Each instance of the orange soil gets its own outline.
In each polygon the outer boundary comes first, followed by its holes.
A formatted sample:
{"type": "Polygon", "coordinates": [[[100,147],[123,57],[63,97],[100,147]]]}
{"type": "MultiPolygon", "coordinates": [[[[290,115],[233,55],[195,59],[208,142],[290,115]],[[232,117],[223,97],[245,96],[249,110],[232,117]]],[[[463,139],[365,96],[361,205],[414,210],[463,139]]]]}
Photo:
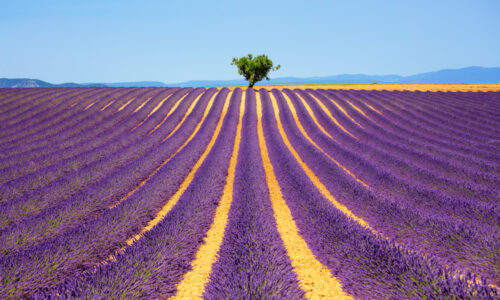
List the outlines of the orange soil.
{"type": "MultiPolygon", "coordinates": [[[[340,163],[327,153],[320,148],[314,141],[307,133],[303,127],[299,119],[293,104],[287,95],[283,93],[284,98],[285,98],[287,103],[291,110],[295,121],[298,127],[301,132],[309,141],[312,144],[320,151],[323,153],[338,166],[344,170],[348,174],[365,187],[369,189],[368,185],[340,163]]],[[[318,123],[312,111],[309,111],[310,108],[307,105],[308,110],[316,125],[325,133],[331,138],[330,134],[328,134],[326,130],[318,123]]],[[[270,95],[273,97],[275,95],[270,95]]]]}
{"type": "Polygon", "coordinates": [[[89,109],[91,107],[96,103],[94,102],[90,103],[92,104],[87,105],[84,109],[85,110],[89,109]]]}
{"type": "MultiPolygon", "coordinates": [[[[169,111],[164,117],[161,121],[161,122],[156,125],[155,128],[151,129],[148,133],[147,135],[149,135],[156,131],[167,119],[177,108],[182,101],[188,94],[185,94],[171,107],[169,111]]],[[[197,97],[193,103],[197,103],[197,102],[203,93],[197,97]]],[[[184,120],[183,118],[182,120],[184,120]]]]}
{"type": "MultiPolygon", "coordinates": [[[[211,99],[206,108],[204,114],[202,118],[197,125],[194,130],[185,142],[171,155],[166,159],[157,167],[143,180],[132,190],[130,191],[117,202],[108,207],[111,209],[117,206],[133,194],[142,186],[167,163],[173,157],[183,149],[194,137],[199,130],[213,104],[216,94],[214,94],[211,99]]],[[[165,142],[173,133],[175,133],[180,126],[186,118],[186,116],[190,114],[192,110],[189,110],[173,131],[161,142],[165,142]]],[[[193,107],[196,103],[196,102],[203,94],[201,94],[192,104],[193,107]]],[[[169,114],[173,111],[171,110],[169,114]]]]}
{"type": "MultiPolygon", "coordinates": [[[[228,221],[228,215],[233,198],[233,186],[238,155],[241,137],[241,130],[245,104],[245,94],[243,94],[240,106],[240,111],[235,140],[228,170],[228,174],[221,199],[215,213],[214,220],[203,243],[197,251],[195,260],[191,263],[192,269],[184,275],[183,279],[177,286],[177,294],[171,299],[183,299],[202,298],[205,286],[209,281],[209,276],[212,269],[212,265],[217,261],[217,255],[222,243],[226,226],[228,221]]],[[[228,97],[227,102],[232,98],[228,97]]]]}
{"type": "Polygon", "coordinates": [[[119,108],[118,109],[117,111],[121,111],[122,110],[127,106],[134,100],[138,97],[133,97],[135,98],[132,98],[129,100],[119,108]]]}
{"type": "Polygon", "coordinates": [[[276,221],[277,227],[290,260],[302,288],[306,294],[306,298],[313,299],[325,298],[328,299],[352,299],[352,297],[344,292],[338,279],[331,274],[328,268],[321,263],[314,255],[303,238],[299,233],[298,229],[293,219],[291,212],[286,203],[281,192],[279,184],[275,176],[272,164],[269,158],[268,152],[264,136],[262,122],[262,106],[260,96],[257,92],[258,135],[259,145],[261,150],[267,185],[268,185],[274,216],[276,221]]]}
{"type": "Polygon", "coordinates": [[[214,133],[208,145],[204,152],[193,167],[176,192],[164,205],[158,213],[156,217],[149,222],[148,225],[141,229],[141,231],[134,236],[128,239],[126,242],[129,246],[142,237],[144,233],[149,231],[157,225],[161,221],[165,218],[165,217],[177,203],[184,192],[187,189],[194,177],[196,172],[202,164],[205,159],[208,155],[212,148],[218,136],[221,129],[223,120],[226,114],[228,109],[228,105],[229,101],[226,101],[214,133]]]}
{"type": "Polygon", "coordinates": [[[352,137],[356,139],[358,139],[358,138],[342,126],[338,121],[331,113],[325,105],[318,99],[313,95],[310,95],[318,104],[322,109],[330,118],[337,126],[352,137]]]}
{"type": "Polygon", "coordinates": [[[151,96],[150,98],[149,98],[141,104],[140,105],[140,106],[135,109],[134,112],[134,113],[138,111],[149,102],[152,98],[151,96]]]}
{"type": "Polygon", "coordinates": [[[320,192],[326,198],[338,209],[343,212],[343,213],[357,222],[363,227],[369,228],[372,232],[377,233],[367,222],[353,213],[344,205],[338,202],[319,179],[316,175],[307,165],[302,159],[293,147],[288,139],[287,135],[282,126],[281,122],[279,118],[279,109],[275,99],[271,93],[271,98],[274,111],[275,117],[277,121],[278,129],[283,139],[283,141],[289,149],[292,154],[305,172],[309,178],[320,192]]]}
{"type": "Polygon", "coordinates": [[[102,111],[106,109],[106,108],[113,104],[116,100],[114,99],[111,101],[102,108],[99,110],[102,111]]]}

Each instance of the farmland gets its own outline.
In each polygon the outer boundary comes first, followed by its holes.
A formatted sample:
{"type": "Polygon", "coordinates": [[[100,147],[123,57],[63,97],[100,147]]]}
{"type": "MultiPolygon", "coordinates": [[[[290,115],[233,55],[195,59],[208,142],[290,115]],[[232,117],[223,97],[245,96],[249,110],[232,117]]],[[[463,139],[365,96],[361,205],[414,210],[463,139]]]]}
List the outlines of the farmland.
{"type": "Polygon", "coordinates": [[[444,86],[412,86],[409,90],[372,85],[374,90],[312,86],[249,89],[233,88],[70,88],[0,89],[0,298],[156,298],[257,299],[497,299],[500,295],[500,87],[496,84],[471,86],[457,85],[447,92],[444,86]]]}

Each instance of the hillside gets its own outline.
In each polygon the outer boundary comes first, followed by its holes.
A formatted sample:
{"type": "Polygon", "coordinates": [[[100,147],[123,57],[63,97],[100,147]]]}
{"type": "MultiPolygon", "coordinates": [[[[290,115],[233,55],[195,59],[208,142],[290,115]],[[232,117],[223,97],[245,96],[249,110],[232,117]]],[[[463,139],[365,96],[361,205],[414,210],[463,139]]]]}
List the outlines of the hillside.
{"type": "Polygon", "coordinates": [[[308,89],[149,88],[90,88],[0,89],[0,299],[168,299],[174,296],[178,299],[396,299],[498,299],[500,280],[498,265],[500,242],[500,92],[433,92],[308,89]]]}

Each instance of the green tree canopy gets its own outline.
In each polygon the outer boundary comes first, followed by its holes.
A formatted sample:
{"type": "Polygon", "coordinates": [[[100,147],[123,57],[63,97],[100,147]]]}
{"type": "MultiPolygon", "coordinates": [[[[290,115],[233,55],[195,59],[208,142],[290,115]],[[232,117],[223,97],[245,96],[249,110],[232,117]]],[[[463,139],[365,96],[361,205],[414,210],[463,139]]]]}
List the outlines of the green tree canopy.
{"type": "Polygon", "coordinates": [[[233,58],[231,65],[236,65],[238,69],[239,74],[244,76],[245,79],[249,81],[249,87],[252,88],[256,82],[260,81],[265,78],[269,81],[268,73],[272,70],[274,71],[280,69],[280,64],[273,68],[273,62],[269,59],[267,55],[263,54],[255,57],[252,56],[252,54],[249,54],[240,58],[233,58]]]}

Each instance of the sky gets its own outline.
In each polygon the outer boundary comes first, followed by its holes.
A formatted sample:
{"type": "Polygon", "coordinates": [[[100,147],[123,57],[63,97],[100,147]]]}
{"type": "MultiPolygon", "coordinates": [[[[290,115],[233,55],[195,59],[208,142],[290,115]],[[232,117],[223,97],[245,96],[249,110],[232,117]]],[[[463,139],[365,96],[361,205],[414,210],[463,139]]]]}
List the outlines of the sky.
{"type": "Polygon", "coordinates": [[[282,68],[270,77],[306,77],[345,74],[390,74],[409,75],[443,69],[473,66],[500,67],[500,1],[449,1],[445,0],[437,1],[332,1],[271,1],[217,1],[85,0],[58,1],[54,0],[0,0],[0,77],[15,78],[36,78],[53,83],[72,82],[115,82],[152,80],[173,83],[191,80],[219,80],[239,78],[235,66],[230,65],[232,58],[251,54],[266,54],[282,68]]]}

